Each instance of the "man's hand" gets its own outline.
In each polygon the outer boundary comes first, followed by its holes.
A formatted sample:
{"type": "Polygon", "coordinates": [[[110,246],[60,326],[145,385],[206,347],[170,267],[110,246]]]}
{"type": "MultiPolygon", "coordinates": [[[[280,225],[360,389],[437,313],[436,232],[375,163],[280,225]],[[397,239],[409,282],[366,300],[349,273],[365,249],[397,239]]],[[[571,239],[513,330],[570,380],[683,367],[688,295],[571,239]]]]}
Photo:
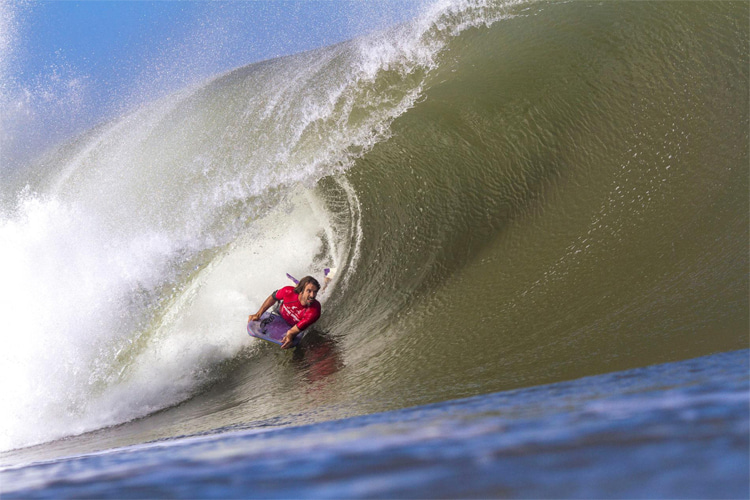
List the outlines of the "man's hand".
{"type": "Polygon", "coordinates": [[[275,298],[273,292],[263,303],[257,313],[249,315],[248,321],[257,321],[261,319],[262,314],[277,302],[275,298]]]}
{"type": "Polygon", "coordinates": [[[291,331],[293,330],[288,330],[290,331],[287,331],[283,338],[283,343],[281,344],[281,348],[283,349],[287,349],[291,347],[294,340],[296,336],[297,335],[291,331]]]}

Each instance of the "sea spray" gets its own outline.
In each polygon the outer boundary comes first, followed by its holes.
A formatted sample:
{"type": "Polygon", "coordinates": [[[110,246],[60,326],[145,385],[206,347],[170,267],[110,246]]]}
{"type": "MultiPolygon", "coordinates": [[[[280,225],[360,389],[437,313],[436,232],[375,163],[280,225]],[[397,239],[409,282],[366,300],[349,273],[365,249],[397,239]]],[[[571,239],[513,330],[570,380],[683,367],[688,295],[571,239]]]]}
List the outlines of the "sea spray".
{"type": "Polygon", "coordinates": [[[436,65],[435,57],[449,37],[436,37],[432,30],[442,31],[444,7],[438,7],[412,23],[351,42],[233,70],[140,107],[94,129],[42,157],[3,188],[4,209],[0,229],[5,328],[2,351],[3,396],[9,401],[3,413],[1,449],[28,445],[131,420],[184,401],[221,375],[218,367],[247,348],[248,340],[241,335],[243,318],[275,288],[285,271],[303,275],[336,261],[355,262],[361,229],[357,227],[357,195],[341,180],[343,199],[319,202],[313,190],[320,179],[345,170],[376,143],[387,138],[391,121],[409,109],[421,94],[424,78],[436,65]],[[340,214],[327,214],[330,202],[344,209],[340,214]]]}

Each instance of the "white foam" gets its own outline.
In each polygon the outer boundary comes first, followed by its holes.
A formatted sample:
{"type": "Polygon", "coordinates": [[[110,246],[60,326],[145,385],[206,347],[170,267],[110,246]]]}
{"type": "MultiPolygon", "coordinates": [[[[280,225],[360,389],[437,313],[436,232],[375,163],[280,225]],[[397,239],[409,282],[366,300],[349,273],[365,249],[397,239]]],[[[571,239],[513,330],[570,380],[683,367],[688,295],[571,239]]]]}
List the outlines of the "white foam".
{"type": "Polygon", "coordinates": [[[76,434],[140,417],[188,398],[218,374],[213,370],[220,362],[232,358],[253,342],[244,332],[247,315],[256,310],[268,294],[286,284],[285,272],[303,276],[313,268],[313,257],[319,253],[328,220],[316,217],[306,196],[297,197],[292,205],[255,224],[252,231],[235,242],[227,252],[207,265],[167,304],[155,323],[137,324],[139,304],[133,304],[133,287],[147,289],[165,275],[165,257],[174,251],[168,238],[150,237],[107,245],[82,213],[53,201],[25,200],[15,218],[0,224],[0,271],[6,279],[0,293],[4,323],[0,349],[0,376],[4,406],[1,423],[0,450],[76,434]]]}

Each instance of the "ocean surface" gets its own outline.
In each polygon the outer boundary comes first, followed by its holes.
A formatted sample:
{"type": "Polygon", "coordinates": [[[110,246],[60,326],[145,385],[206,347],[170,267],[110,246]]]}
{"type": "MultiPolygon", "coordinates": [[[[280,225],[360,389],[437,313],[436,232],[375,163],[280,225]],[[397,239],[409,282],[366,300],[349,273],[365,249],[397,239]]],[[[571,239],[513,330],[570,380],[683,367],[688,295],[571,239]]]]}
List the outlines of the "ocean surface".
{"type": "Polygon", "coordinates": [[[750,417],[747,349],[679,362],[583,378],[572,381],[478,396],[387,412],[286,428],[263,428],[241,425],[218,429],[205,435],[175,438],[0,470],[5,498],[498,498],[747,498],[750,493],[748,449],[750,417]]]}
{"type": "Polygon", "coordinates": [[[0,364],[3,404],[0,429],[0,493],[6,498],[289,497],[615,497],[747,498],[750,494],[749,424],[750,2],[630,2],[443,1],[428,5],[410,22],[328,47],[240,67],[146,104],[54,148],[23,169],[0,170],[0,307],[5,323],[0,364]],[[322,276],[325,267],[336,267],[336,277],[322,294],[323,316],[293,353],[247,336],[244,323],[270,292],[288,284],[284,274],[322,276]]]}

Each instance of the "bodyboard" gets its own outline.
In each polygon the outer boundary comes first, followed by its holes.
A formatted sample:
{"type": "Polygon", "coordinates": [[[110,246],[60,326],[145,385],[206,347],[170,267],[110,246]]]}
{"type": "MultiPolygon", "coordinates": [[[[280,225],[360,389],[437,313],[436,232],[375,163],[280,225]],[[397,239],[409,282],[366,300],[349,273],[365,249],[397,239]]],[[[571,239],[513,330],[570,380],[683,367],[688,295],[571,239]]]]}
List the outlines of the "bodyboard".
{"type": "MultiPolygon", "coordinates": [[[[272,342],[278,345],[282,345],[284,335],[291,327],[279,314],[267,311],[261,317],[260,321],[249,321],[247,325],[247,331],[250,336],[272,342]]],[[[296,346],[305,335],[305,331],[301,331],[295,338],[292,344],[292,347],[296,346]]]]}

